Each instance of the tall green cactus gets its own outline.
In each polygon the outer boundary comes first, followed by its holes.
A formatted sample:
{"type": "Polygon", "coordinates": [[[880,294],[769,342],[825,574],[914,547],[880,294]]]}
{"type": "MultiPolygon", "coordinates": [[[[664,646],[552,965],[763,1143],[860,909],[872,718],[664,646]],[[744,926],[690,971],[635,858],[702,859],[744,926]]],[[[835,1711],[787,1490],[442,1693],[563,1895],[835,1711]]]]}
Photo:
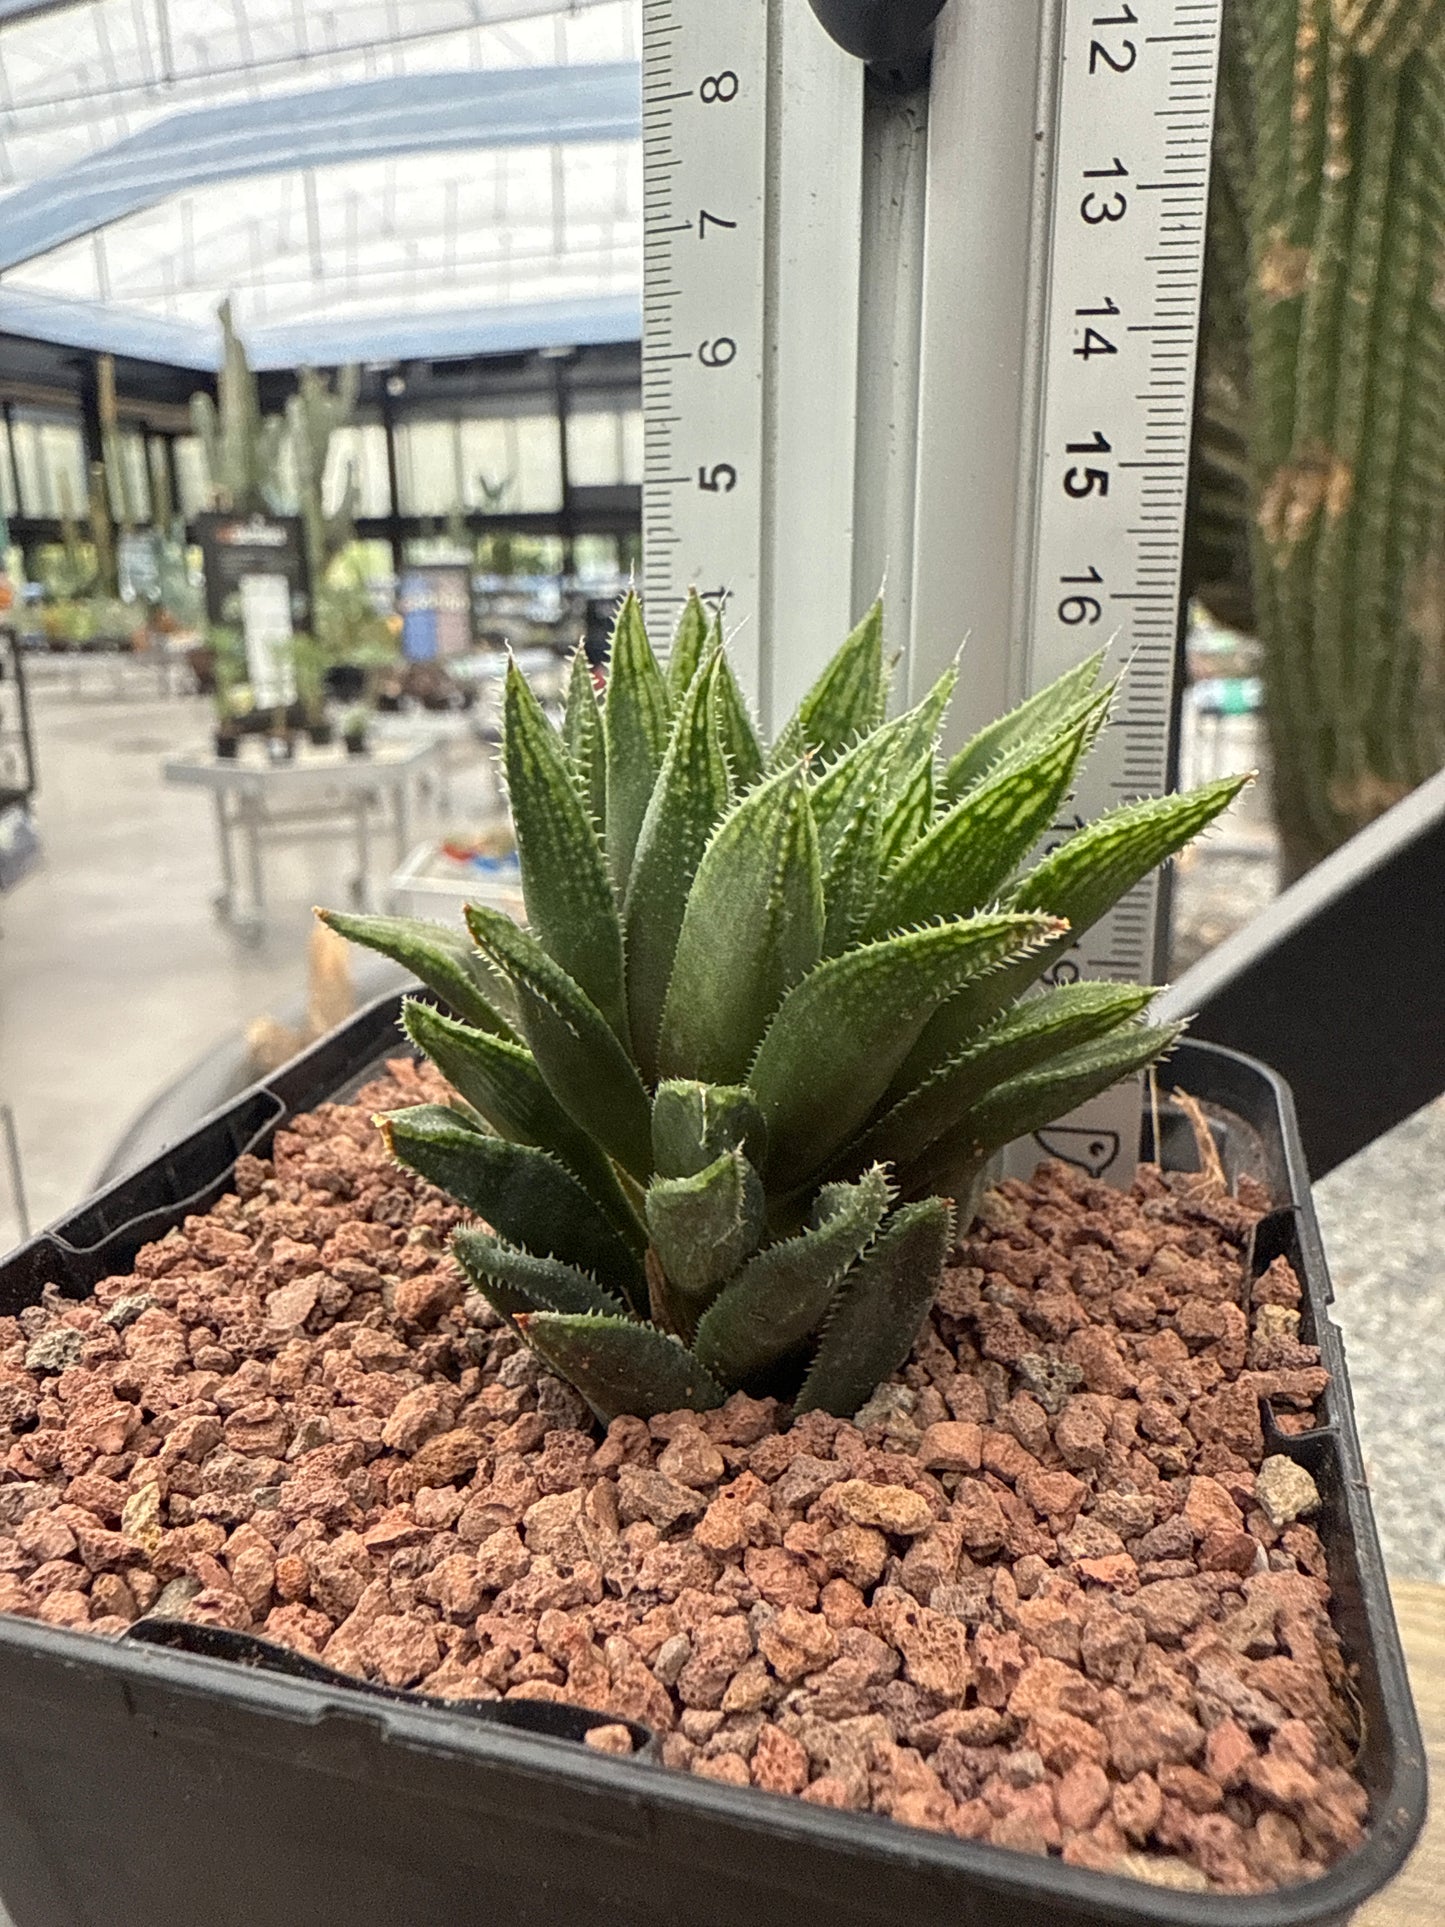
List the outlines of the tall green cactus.
{"type": "Polygon", "coordinates": [[[300,371],[296,392],[289,398],[284,417],[262,416],[255,376],[233,323],[229,299],[218,310],[224,345],[218,404],[205,392],[191,396],[191,418],[202,444],[216,507],[245,514],[280,511],[288,491],[282,473],[288,450],[294,466],[298,509],[302,519],[311,581],[318,588],[333,557],[353,539],[357,495],[354,469],[349,464],[340,505],[329,515],[324,507],[324,478],[332,435],[353,420],[360,387],[360,368],[346,365],[332,381],[309,367],[300,371]]]}
{"type": "Polygon", "coordinates": [[[217,311],[225,346],[216,402],[205,392],[191,396],[191,418],[203,450],[215,506],[232,513],[247,514],[277,510],[282,496],[280,473],[285,425],[281,417],[262,417],[255,376],[233,324],[230,300],[225,300],[217,311]]]}
{"type": "Polygon", "coordinates": [[[348,464],[341,502],[335,512],[328,515],[324,506],[324,479],[332,435],[352,422],[361,384],[359,367],[352,365],[340,369],[334,383],[310,367],[300,371],[297,390],[287,402],[286,423],[296,468],[299,506],[304,525],[309,569],[313,585],[320,585],[330,560],[353,538],[357,495],[354,465],[348,464]]]}
{"type": "Polygon", "coordinates": [[[1263,643],[1276,801],[1287,875],[1298,875],[1445,763],[1445,320],[1440,303],[1445,250],[1445,0],[1232,0],[1220,108],[1204,382],[1207,424],[1197,502],[1218,511],[1223,499],[1208,480],[1228,439],[1226,333],[1242,311],[1248,363],[1238,419],[1247,444],[1255,625],[1263,643]]]}

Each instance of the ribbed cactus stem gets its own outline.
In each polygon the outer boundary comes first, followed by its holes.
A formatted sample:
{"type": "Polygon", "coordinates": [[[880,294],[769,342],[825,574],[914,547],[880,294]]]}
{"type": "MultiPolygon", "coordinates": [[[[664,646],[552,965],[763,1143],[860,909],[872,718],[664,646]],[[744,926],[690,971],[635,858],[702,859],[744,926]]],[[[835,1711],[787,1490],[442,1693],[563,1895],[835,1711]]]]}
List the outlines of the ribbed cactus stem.
{"type": "Polygon", "coordinates": [[[160,532],[168,534],[172,529],[176,514],[170,467],[165,442],[158,436],[149,441],[147,452],[153,526],[160,532]]]}
{"type": "Polygon", "coordinates": [[[255,377],[233,323],[230,301],[223,301],[217,313],[223,337],[223,358],[218,380],[218,402],[203,392],[191,397],[192,422],[203,449],[215,507],[245,515],[275,509],[281,500],[280,465],[285,424],[280,417],[262,417],[255,377]]]}
{"type": "MultiPolygon", "coordinates": [[[[1445,476],[1445,336],[1436,283],[1445,254],[1445,0],[1234,0],[1230,31],[1245,58],[1224,62],[1220,127],[1225,186],[1215,192],[1211,311],[1227,319],[1236,264],[1228,186],[1239,179],[1239,129],[1253,141],[1242,197],[1248,233],[1248,398],[1240,418],[1248,440],[1253,516],[1255,618],[1264,653],[1277,811],[1289,875],[1307,868],[1445,762],[1445,553],[1441,547],[1445,476]]],[[[1217,324],[1210,344],[1206,399],[1222,353],[1217,324]]],[[[1205,450],[1219,444],[1219,430],[1207,427],[1205,450]]]]}
{"type": "Polygon", "coordinates": [[[88,526],[96,560],[95,587],[99,594],[113,599],[118,593],[117,552],[104,463],[97,461],[90,465],[88,480],[88,526]]]}
{"type": "Polygon", "coordinates": [[[287,429],[296,471],[298,499],[305,530],[308,564],[313,585],[321,583],[330,560],[354,537],[354,516],[357,496],[354,466],[348,462],[339,507],[329,514],[325,508],[324,487],[329,452],[334,433],[352,423],[359,393],[359,368],[350,365],[340,370],[333,384],[311,367],[300,371],[297,390],[287,403],[287,429]]]}

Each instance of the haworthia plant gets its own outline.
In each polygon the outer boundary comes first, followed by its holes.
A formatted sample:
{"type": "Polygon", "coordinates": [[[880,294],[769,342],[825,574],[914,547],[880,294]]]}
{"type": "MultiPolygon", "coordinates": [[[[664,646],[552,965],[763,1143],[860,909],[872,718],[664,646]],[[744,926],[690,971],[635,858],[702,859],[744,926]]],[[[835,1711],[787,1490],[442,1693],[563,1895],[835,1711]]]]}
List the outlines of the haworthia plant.
{"type": "Polygon", "coordinates": [[[848,1415],[907,1357],[993,1152],[1159,1057],[1178,1029],[1145,1023],[1146,987],[1089,984],[1039,990],[1036,980],[1089,924],[1228,805],[1240,781],[1120,809],[1036,857],[1110,705],[1096,657],[942,762],[937,752],[953,671],[914,709],[888,722],[881,610],[873,609],[843,645],[770,750],[760,740],[702,604],[689,600],[664,670],[630,595],[619,612],[604,703],[578,661],[558,732],[514,668],[504,694],[504,754],[530,928],[475,906],[465,916],[472,943],[428,924],[323,912],[334,928],[407,964],[454,1015],[411,1001],[405,1028],[457,1092],[456,1106],[421,1105],[383,1120],[392,1153],[484,1220],[453,1247],[467,1278],[601,1417],[713,1406],[738,1388],[848,1415]]]}

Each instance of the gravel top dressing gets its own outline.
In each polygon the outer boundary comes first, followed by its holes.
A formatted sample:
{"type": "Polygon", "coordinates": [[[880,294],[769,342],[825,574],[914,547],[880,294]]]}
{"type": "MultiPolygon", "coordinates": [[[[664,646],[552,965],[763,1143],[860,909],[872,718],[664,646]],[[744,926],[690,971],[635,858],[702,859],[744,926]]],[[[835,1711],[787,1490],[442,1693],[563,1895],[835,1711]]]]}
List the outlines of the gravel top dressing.
{"type": "MultiPolygon", "coordinates": [[[[1055,1163],[989,1194],[908,1364],[850,1424],[815,1412],[783,1431],[776,1402],[735,1395],[720,1411],[617,1420],[605,1432],[464,1283],[445,1246],[462,1213],[386,1156],[373,1113],[447,1095],[434,1071],[402,1060],[350,1105],[324,1105],[277,1136],[273,1164],[242,1157],[234,1191],[77,1304],[56,1294],[0,1324],[0,1408],[10,1432],[0,1497],[0,1609],[111,1636],[150,1611],[261,1634],[350,1672],[433,1695],[567,1700],[648,1724],[669,1767],[1187,1889],[1249,1892],[1314,1876],[1361,1840],[1367,1797],[1350,1772],[1356,1734],[1308,1473],[1264,1449],[1261,1398],[1285,1433],[1309,1428],[1326,1375],[1298,1335],[1300,1286],[1282,1258],[1249,1288],[1246,1249],[1265,1194],[1146,1168],[1126,1195],[1055,1163]]],[[[588,1743],[629,1751],[626,1727],[594,1728],[588,1743]]]]}

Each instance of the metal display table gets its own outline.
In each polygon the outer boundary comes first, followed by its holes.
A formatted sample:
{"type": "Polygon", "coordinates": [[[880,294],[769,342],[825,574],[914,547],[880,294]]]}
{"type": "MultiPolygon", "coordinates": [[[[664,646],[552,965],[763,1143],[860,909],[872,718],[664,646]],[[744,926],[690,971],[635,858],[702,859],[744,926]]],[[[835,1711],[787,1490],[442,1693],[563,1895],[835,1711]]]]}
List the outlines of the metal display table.
{"type": "Polygon", "coordinates": [[[387,909],[394,914],[412,916],[459,926],[463,905],[482,902],[522,922],[526,920],[519,872],[515,862],[488,867],[464,863],[449,856],[443,846],[431,840],[415,848],[389,879],[387,909]]]}
{"type": "Polygon", "coordinates": [[[443,818],[451,817],[451,778],[458,771],[479,769],[485,773],[493,794],[500,796],[493,754],[500,740],[500,730],[474,708],[467,711],[439,711],[413,710],[396,713],[379,713],[371,719],[371,743],[383,752],[425,744],[436,748],[435,780],[437,810],[443,818]]]}
{"type": "Polygon", "coordinates": [[[141,652],[119,647],[78,648],[60,651],[27,648],[27,677],[34,691],[54,692],[71,701],[170,699],[191,693],[196,683],[186,654],[197,640],[193,636],[175,648],[162,641],[141,652]]]}
{"type": "Polygon", "coordinates": [[[259,935],[265,917],[262,850],[283,843],[346,835],[353,839],[357,867],[350,886],[355,901],[368,901],[372,830],[389,820],[396,864],[405,857],[410,843],[409,814],[412,789],[417,780],[435,773],[441,749],[434,740],[380,744],[365,756],[352,757],[340,749],[299,748],[293,761],[277,763],[242,756],[232,760],[196,753],[167,758],[162,765],[166,783],[209,790],[213,800],[222,883],[215,905],[222,916],[245,935],[259,935]],[[244,880],[237,874],[236,835],[244,846],[244,880]]]}

